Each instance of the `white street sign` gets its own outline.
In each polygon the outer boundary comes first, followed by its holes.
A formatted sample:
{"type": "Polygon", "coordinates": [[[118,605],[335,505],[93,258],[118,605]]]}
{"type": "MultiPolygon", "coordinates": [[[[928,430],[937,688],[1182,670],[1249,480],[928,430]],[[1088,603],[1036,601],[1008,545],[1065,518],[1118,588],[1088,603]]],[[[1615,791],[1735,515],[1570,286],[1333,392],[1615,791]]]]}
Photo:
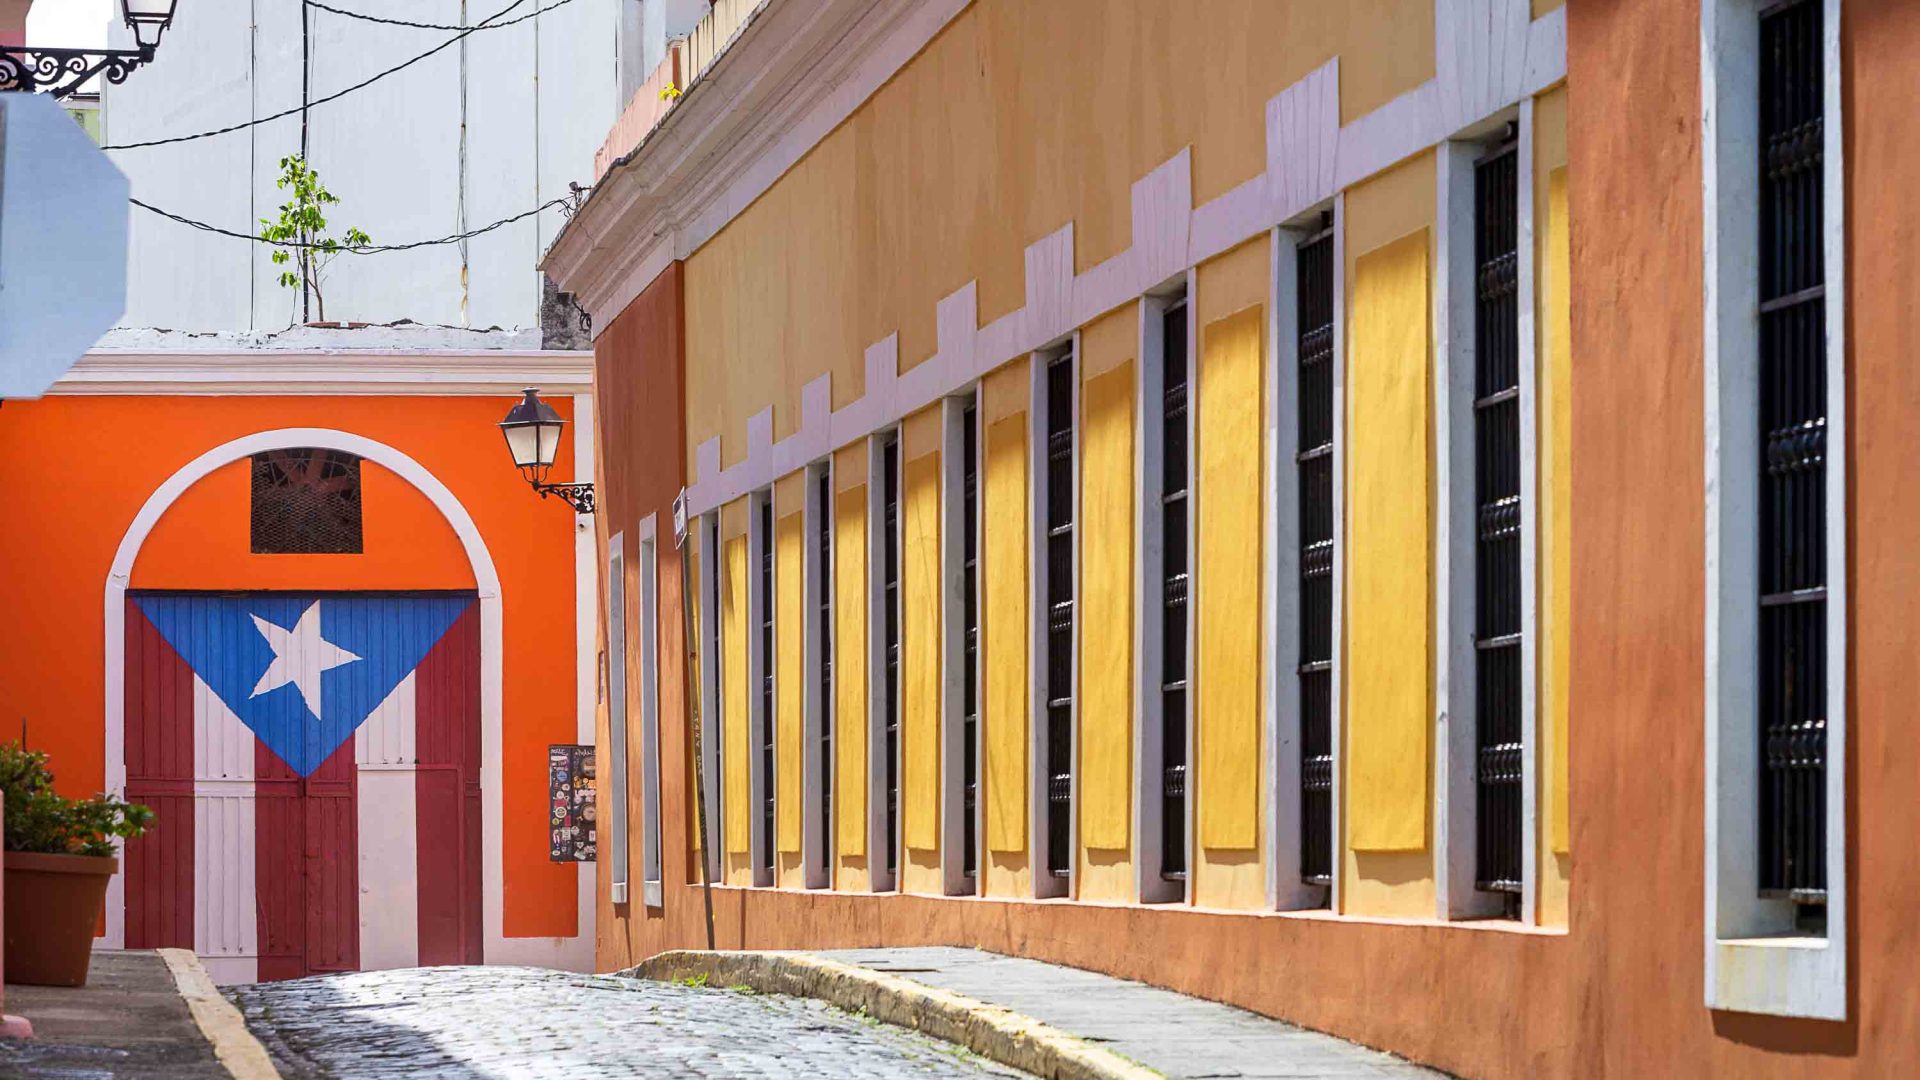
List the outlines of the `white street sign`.
{"type": "Polygon", "coordinates": [[[0,398],[38,397],[74,364],[124,313],[126,294],[129,187],[126,178],[57,102],[43,94],[0,91],[0,398]]]}

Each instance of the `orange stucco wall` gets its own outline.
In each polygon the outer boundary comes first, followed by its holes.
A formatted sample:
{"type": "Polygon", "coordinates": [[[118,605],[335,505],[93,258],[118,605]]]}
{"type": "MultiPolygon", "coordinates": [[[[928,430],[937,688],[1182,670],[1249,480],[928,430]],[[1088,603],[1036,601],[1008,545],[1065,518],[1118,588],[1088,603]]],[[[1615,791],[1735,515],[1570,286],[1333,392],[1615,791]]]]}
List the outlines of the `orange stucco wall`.
{"type": "Polygon", "coordinates": [[[1575,1022],[1594,1075],[1907,1076],[1920,1072],[1920,1018],[1907,969],[1920,935],[1912,900],[1920,884],[1920,811],[1911,784],[1920,767],[1910,705],[1920,694],[1913,609],[1920,604],[1920,496],[1911,475],[1920,440],[1920,376],[1911,360],[1920,338],[1912,281],[1920,224],[1909,181],[1920,161],[1920,118],[1909,105],[1919,88],[1920,9],[1902,0],[1846,0],[1841,23],[1846,154],[1849,580],[1848,915],[1849,1021],[1836,1023],[1710,1011],[1703,1004],[1705,562],[1702,194],[1699,4],[1645,0],[1608,4],[1574,1],[1568,11],[1573,244],[1571,818],[1578,880],[1570,895],[1577,983],[1589,988],[1575,1022]]]}
{"type": "MultiPolygon", "coordinates": [[[[96,791],[104,784],[104,593],[109,566],[135,515],[155,489],[199,454],[238,437],[283,427],[326,427],[366,436],[405,452],[442,481],[475,519],[501,579],[504,632],[503,745],[505,932],[508,936],[572,936],[577,923],[574,868],[547,862],[545,751],[549,743],[576,742],[573,516],[556,503],[535,498],[509,462],[494,425],[509,405],[508,398],[286,397],[53,397],[0,406],[0,483],[9,524],[0,534],[0,609],[12,613],[0,625],[0,737],[12,738],[24,720],[31,745],[50,751],[61,787],[71,794],[96,791]]],[[[156,525],[133,567],[132,587],[194,589],[434,589],[475,587],[471,567],[455,535],[426,498],[383,467],[363,464],[365,554],[358,556],[255,556],[250,549],[247,467],[242,462],[216,470],[182,495],[156,525]]],[[[571,476],[571,451],[564,445],[555,475],[571,476]]],[[[554,406],[571,417],[571,400],[558,397],[554,406]]]]}

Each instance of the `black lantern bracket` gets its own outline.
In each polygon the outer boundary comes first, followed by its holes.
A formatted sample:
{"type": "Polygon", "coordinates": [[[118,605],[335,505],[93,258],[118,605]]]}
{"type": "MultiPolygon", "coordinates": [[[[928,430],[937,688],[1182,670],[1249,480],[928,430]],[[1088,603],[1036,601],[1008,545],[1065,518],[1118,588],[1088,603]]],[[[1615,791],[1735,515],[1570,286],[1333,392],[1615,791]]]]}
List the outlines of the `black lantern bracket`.
{"type": "Polygon", "coordinates": [[[595,500],[594,485],[590,483],[559,484],[537,483],[533,486],[543,499],[549,496],[558,497],[572,506],[577,514],[588,515],[595,513],[595,500]]]}
{"type": "Polygon", "coordinates": [[[116,85],[121,84],[135,70],[154,60],[155,50],[151,46],[132,49],[77,49],[0,45],[0,91],[46,92],[58,100],[69,96],[96,76],[116,85]]]}

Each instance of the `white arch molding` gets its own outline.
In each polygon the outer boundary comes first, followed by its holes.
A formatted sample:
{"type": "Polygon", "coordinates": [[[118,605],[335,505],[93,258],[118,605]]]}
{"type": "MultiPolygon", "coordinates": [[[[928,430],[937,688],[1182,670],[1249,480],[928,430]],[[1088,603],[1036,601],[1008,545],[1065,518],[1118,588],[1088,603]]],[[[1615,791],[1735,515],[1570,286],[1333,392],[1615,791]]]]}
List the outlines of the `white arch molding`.
{"type": "MultiPolygon", "coordinates": [[[[154,527],[180,496],[215,470],[258,453],[279,449],[316,448],[349,453],[387,468],[433,503],[458,537],[468,557],[478,593],[481,644],[480,713],[482,742],[483,950],[489,964],[529,964],[585,970],[591,966],[593,938],[588,924],[581,924],[574,938],[508,938],[504,936],[503,807],[503,621],[498,573],[480,531],[458,498],[436,476],[404,452],[365,436],[327,428],[283,428],[245,435],[207,451],[174,473],[149,496],[121,539],[106,579],[104,601],[106,661],[105,740],[106,789],[123,796],[126,782],[125,741],[125,597],[136,558],[154,527]]],[[[125,947],[124,872],[110,879],[104,948],[125,947]]]]}

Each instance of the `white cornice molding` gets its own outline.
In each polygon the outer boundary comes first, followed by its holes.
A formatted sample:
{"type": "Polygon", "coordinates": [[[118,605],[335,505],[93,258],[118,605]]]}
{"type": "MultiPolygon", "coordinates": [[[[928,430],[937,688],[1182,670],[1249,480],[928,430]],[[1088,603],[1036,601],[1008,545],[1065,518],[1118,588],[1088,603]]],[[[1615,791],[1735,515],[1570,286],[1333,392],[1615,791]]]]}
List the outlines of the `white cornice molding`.
{"type": "Polygon", "coordinates": [[[591,394],[593,353],[585,351],[491,350],[339,350],[185,349],[181,350],[93,350],[48,390],[49,395],[507,395],[531,385],[554,394],[591,394]]]}
{"type": "Polygon", "coordinates": [[[636,148],[614,162],[547,252],[541,267],[589,312],[596,336],[673,261],[690,255],[761,195],[886,82],[967,6],[970,0],[770,0],[738,32],[733,42],[636,148]]]}

